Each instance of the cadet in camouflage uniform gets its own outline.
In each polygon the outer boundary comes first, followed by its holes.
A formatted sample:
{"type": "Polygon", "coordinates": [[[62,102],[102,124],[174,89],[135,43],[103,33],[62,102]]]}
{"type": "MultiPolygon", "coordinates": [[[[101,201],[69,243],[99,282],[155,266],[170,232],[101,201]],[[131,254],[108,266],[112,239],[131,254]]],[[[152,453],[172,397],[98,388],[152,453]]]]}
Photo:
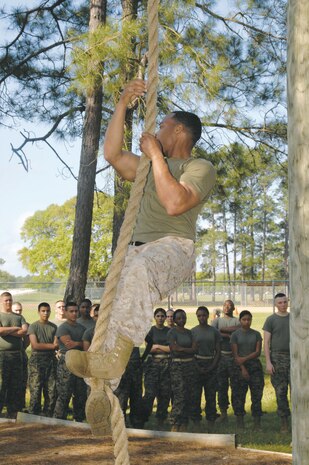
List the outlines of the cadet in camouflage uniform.
{"type": "Polygon", "coordinates": [[[28,326],[23,316],[12,313],[12,295],[8,292],[3,292],[0,297],[1,298],[0,319],[0,414],[5,404],[7,407],[7,418],[16,418],[17,412],[22,409],[22,360],[23,338],[27,333],[28,326]]]}
{"type": "Polygon", "coordinates": [[[217,416],[216,409],[217,375],[217,368],[221,353],[221,337],[219,331],[212,326],[208,325],[209,311],[206,306],[199,306],[196,313],[199,325],[194,327],[191,331],[193,335],[193,339],[197,345],[197,351],[195,355],[198,369],[198,378],[196,384],[192,387],[194,388],[193,411],[193,420],[198,426],[202,418],[201,413],[201,403],[202,391],[204,390],[206,405],[205,409],[209,432],[212,431],[217,416]]]}
{"type": "Polygon", "coordinates": [[[85,331],[82,338],[83,342],[83,350],[86,351],[89,349],[90,345],[91,345],[95,330],[95,326],[98,319],[99,313],[99,309],[100,305],[99,304],[95,304],[91,306],[90,315],[92,319],[94,324],[92,327],[91,327],[85,330],[85,331]]]}
{"type": "Polygon", "coordinates": [[[264,334],[264,347],[266,362],[266,370],[271,376],[271,382],[275,390],[277,403],[277,412],[281,422],[281,432],[288,432],[288,419],[290,415],[290,410],[288,396],[288,390],[290,385],[290,336],[289,323],[288,300],[285,294],[280,293],[275,296],[275,305],[278,311],[267,318],[263,326],[264,334]]]}
{"type": "Polygon", "coordinates": [[[230,337],[232,332],[239,328],[239,322],[237,318],[233,317],[234,305],[233,301],[229,300],[225,300],[223,307],[223,316],[215,319],[212,322],[212,326],[219,330],[221,337],[221,357],[217,368],[218,388],[218,402],[221,414],[217,421],[219,423],[228,421],[227,411],[229,406],[229,402],[228,391],[230,385],[231,387],[233,396],[233,389],[231,385],[231,380],[232,380],[234,364],[230,342],[230,337]]]}
{"type": "Polygon", "coordinates": [[[237,418],[237,425],[240,429],[244,428],[245,402],[248,389],[250,387],[251,399],[251,410],[254,422],[254,430],[260,430],[260,421],[262,414],[261,400],[262,400],[264,385],[264,377],[262,365],[259,359],[262,345],[262,339],[261,335],[258,331],[251,329],[252,315],[248,310],[243,310],[238,317],[242,328],[235,331],[231,336],[231,346],[235,364],[234,374],[232,380],[233,391],[232,402],[234,412],[237,418]]]}
{"type": "Polygon", "coordinates": [[[128,402],[130,405],[130,414],[129,412],[130,425],[134,428],[143,428],[144,424],[144,419],[142,409],[142,377],[143,373],[140,355],[140,351],[138,347],[134,347],[127,366],[118,386],[114,393],[118,398],[118,399],[126,420],[127,416],[126,413],[128,406],[128,402]]]}
{"type": "MultiPolygon", "coordinates": [[[[28,356],[26,350],[30,343],[28,335],[26,335],[23,339],[22,361],[23,380],[22,381],[22,408],[25,408],[26,404],[26,393],[28,382],[28,356]]],[[[12,305],[12,312],[18,315],[22,315],[23,310],[22,305],[20,302],[14,302],[12,305]]],[[[29,326],[28,322],[27,325],[29,326]]]]}
{"type": "Polygon", "coordinates": [[[58,339],[60,354],[57,366],[57,398],[54,413],[54,418],[67,419],[68,408],[71,397],[73,397],[73,416],[76,421],[82,422],[85,418],[85,405],[87,397],[87,387],[84,379],[76,376],[69,371],[65,362],[65,355],[67,351],[72,349],[83,350],[83,344],[82,337],[86,328],[77,322],[78,314],[78,307],[76,303],[69,301],[66,305],[65,314],[66,322],[62,323],[57,329],[56,335],[58,339]]]}
{"type": "Polygon", "coordinates": [[[30,340],[32,351],[29,361],[29,378],[30,402],[29,413],[39,415],[42,410],[41,402],[42,392],[44,397],[43,415],[50,417],[54,416],[53,415],[56,399],[56,380],[57,362],[55,352],[58,348],[58,344],[56,335],[57,327],[56,325],[48,321],[51,313],[50,304],[43,302],[38,305],[39,320],[29,326],[28,333],[30,340]]]}
{"type": "Polygon", "coordinates": [[[186,320],[186,314],[184,310],[179,309],[174,312],[174,321],[176,325],[174,328],[171,328],[168,334],[168,340],[171,352],[171,368],[170,372],[171,378],[171,385],[173,396],[173,404],[170,418],[172,426],[172,431],[186,431],[189,419],[192,418],[193,385],[197,382],[196,376],[197,370],[194,354],[196,352],[196,348],[191,331],[185,328],[186,320]]]}
{"type": "Polygon", "coordinates": [[[146,338],[147,344],[145,352],[150,354],[144,366],[144,385],[143,408],[146,422],[151,415],[155,398],[157,398],[157,407],[156,416],[159,428],[168,416],[168,408],[171,395],[170,366],[170,348],[168,344],[167,335],[169,331],[168,327],[164,326],[166,319],[166,311],[162,308],[157,308],[154,313],[156,325],[152,326],[146,338]]]}

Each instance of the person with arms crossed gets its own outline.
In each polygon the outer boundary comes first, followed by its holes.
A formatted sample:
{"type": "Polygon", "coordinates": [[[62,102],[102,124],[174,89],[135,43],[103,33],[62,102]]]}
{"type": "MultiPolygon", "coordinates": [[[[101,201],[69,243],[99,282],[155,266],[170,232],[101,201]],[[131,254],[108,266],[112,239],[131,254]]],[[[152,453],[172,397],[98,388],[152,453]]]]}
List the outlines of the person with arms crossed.
{"type": "Polygon", "coordinates": [[[277,293],[274,300],[277,312],[268,317],[265,322],[263,327],[264,333],[264,348],[266,363],[266,372],[271,375],[271,382],[275,390],[277,405],[277,412],[281,422],[281,432],[288,432],[288,419],[290,415],[290,410],[288,398],[288,389],[291,385],[290,380],[290,328],[289,330],[290,315],[288,312],[288,299],[284,293],[277,293]]]}
{"type": "Polygon", "coordinates": [[[195,355],[197,370],[197,381],[194,386],[193,407],[193,419],[198,428],[202,418],[202,412],[201,407],[203,389],[206,403],[205,409],[207,424],[209,433],[213,431],[215,421],[217,417],[216,406],[217,378],[217,368],[221,354],[221,337],[218,330],[208,324],[209,314],[208,308],[204,306],[198,306],[196,314],[199,324],[190,330],[193,335],[193,339],[198,347],[195,355]]]}
{"type": "Polygon", "coordinates": [[[57,366],[57,398],[53,417],[61,419],[67,419],[69,403],[72,396],[73,410],[73,418],[77,421],[82,422],[85,418],[85,406],[87,398],[87,386],[84,380],[71,373],[66,366],[65,355],[68,351],[75,349],[83,351],[83,342],[82,338],[86,328],[77,322],[78,314],[78,305],[74,302],[68,302],[66,305],[65,314],[66,322],[62,323],[58,328],[56,334],[58,341],[60,351],[60,355],[57,366]]]}
{"type": "Polygon", "coordinates": [[[218,388],[218,400],[221,416],[215,421],[218,423],[223,423],[228,421],[227,411],[230,403],[228,394],[229,386],[232,388],[231,379],[232,381],[234,363],[230,341],[231,334],[236,330],[239,329],[239,322],[237,318],[232,315],[235,308],[233,300],[226,300],[223,305],[223,316],[217,318],[212,321],[212,326],[219,330],[221,337],[221,357],[217,368],[218,388]]]}
{"type": "Polygon", "coordinates": [[[28,333],[32,350],[32,353],[29,360],[29,379],[30,401],[29,413],[38,415],[42,412],[41,400],[42,392],[44,397],[44,401],[43,414],[48,417],[52,417],[56,400],[56,377],[57,365],[56,352],[58,345],[56,334],[57,326],[49,321],[51,310],[50,305],[45,302],[41,302],[38,307],[39,320],[33,323],[29,326],[28,333]]]}
{"type": "Polygon", "coordinates": [[[22,315],[17,315],[12,312],[12,295],[8,292],[3,292],[0,297],[1,298],[0,319],[0,414],[5,404],[7,407],[7,418],[16,418],[18,411],[22,409],[23,369],[22,361],[23,339],[27,335],[28,326],[22,315]]]}
{"type": "Polygon", "coordinates": [[[261,403],[263,394],[264,384],[264,377],[262,365],[259,359],[262,345],[262,338],[259,332],[251,328],[252,318],[251,312],[247,310],[242,310],[239,317],[241,327],[231,335],[231,344],[235,365],[235,371],[232,379],[233,391],[232,403],[237,422],[237,426],[240,430],[244,428],[244,422],[246,395],[249,387],[251,396],[251,409],[254,425],[254,430],[257,431],[261,430],[260,422],[262,414],[262,407],[261,403]]]}
{"type": "MultiPolygon", "coordinates": [[[[26,393],[28,382],[28,362],[27,347],[28,347],[30,343],[29,336],[25,335],[23,338],[22,362],[23,379],[22,384],[22,408],[23,410],[26,406],[26,393]]],[[[19,302],[13,302],[12,307],[12,312],[18,315],[22,315],[23,311],[23,307],[21,303],[19,302]]],[[[25,323],[29,326],[27,322],[25,323]]]]}

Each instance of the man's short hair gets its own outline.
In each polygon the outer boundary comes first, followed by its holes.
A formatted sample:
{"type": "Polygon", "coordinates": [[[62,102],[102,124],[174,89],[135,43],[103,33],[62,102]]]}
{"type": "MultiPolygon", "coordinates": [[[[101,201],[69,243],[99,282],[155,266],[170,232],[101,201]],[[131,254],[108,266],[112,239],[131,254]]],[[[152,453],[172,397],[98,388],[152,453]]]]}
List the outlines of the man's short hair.
{"type": "Polygon", "coordinates": [[[200,118],[195,114],[190,112],[182,111],[173,111],[172,114],[174,119],[178,122],[184,125],[189,132],[190,132],[192,141],[192,146],[194,146],[199,139],[200,139],[202,131],[202,124],[200,118]]]}
{"type": "Polygon", "coordinates": [[[45,302],[41,302],[38,306],[38,310],[39,312],[41,308],[44,307],[44,308],[46,307],[50,309],[51,308],[49,303],[45,302]]]}
{"type": "Polygon", "coordinates": [[[163,313],[166,318],[166,310],[164,308],[158,307],[160,308],[156,308],[154,312],[154,316],[155,316],[159,313],[163,313]]]}
{"type": "Polygon", "coordinates": [[[70,301],[66,303],[65,306],[65,310],[66,310],[70,307],[76,307],[74,306],[78,307],[77,303],[73,301],[70,301]]]}
{"type": "Polygon", "coordinates": [[[249,316],[252,320],[252,313],[248,310],[244,310],[240,312],[239,316],[239,320],[240,320],[245,316],[249,316]]]}
{"type": "Polygon", "coordinates": [[[4,297],[12,297],[12,294],[10,292],[6,291],[5,291],[3,292],[2,292],[0,296],[1,298],[4,297]]]}
{"type": "Polygon", "coordinates": [[[281,292],[279,293],[277,293],[274,298],[275,299],[279,298],[286,297],[286,294],[285,294],[281,292]]]}
{"type": "Polygon", "coordinates": [[[85,303],[89,306],[91,307],[92,305],[92,303],[90,299],[86,298],[84,298],[80,303],[80,305],[84,303],[85,303]]]}
{"type": "Polygon", "coordinates": [[[209,309],[205,306],[199,306],[196,311],[196,315],[198,312],[198,311],[202,311],[206,312],[206,313],[209,317],[209,309]]]}

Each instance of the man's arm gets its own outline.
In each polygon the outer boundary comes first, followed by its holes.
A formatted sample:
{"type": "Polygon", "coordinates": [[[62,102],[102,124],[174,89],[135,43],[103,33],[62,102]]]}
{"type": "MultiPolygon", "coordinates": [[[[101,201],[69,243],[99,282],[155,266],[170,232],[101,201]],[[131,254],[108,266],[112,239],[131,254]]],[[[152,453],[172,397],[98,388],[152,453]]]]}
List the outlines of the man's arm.
{"type": "Polygon", "coordinates": [[[265,330],[264,331],[264,350],[266,362],[266,372],[270,374],[273,374],[275,370],[271,362],[270,353],[270,349],[271,333],[265,330]]]}
{"type": "Polygon", "coordinates": [[[230,334],[239,329],[240,328],[240,324],[232,326],[220,328],[220,332],[222,333],[226,333],[230,334]]]}
{"type": "Polygon", "coordinates": [[[110,121],[105,135],[104,146],[104,157],[115,169],[122,178],[131,181],[135,180],[136,173],[140,158],[131,152],[123,151],[124,135],[124,130],[125,118],[128,105],[131,102],[136,98],[143,96],[146,91],[146,83],[140,79],[136,79],[129,82],[125,87],[116,106],[114,113],[110,121]]]}
{"type": "Polygon", "coordinates": [[[200,203],[200,195],[189,185],[181,181],[180,182],[175,179],[170,172],[167,163],[165,162],[160,144],[155,137],[147,133],[143,133],[140,144],[141,151],[152,161],[152,168],[157,194],[161,203],[164,207],[168,215],[173,216],[177,216],[191,209],[200,203]]]}
{"type": "Polygon", "coordinates": [[[17,328],[19,329],[11,334],[11,335],[15,337],[24,338],[26,336],[27,336],[28,329],[28,325],[29,324],[26,323],[22,324],[21,328],[17,328]]]}
{"type": "Polygon", "coordinates": [[[53,343],[41,343],[37,341],[37,338],[35,334],[30,334],[29,337],[32,349],[34,350],[43,351],[49,350],[52,351],[58,349],[57,338],[54,339],[53,343]]]}
{"type": "Polygon", "coordinates": [[[22,337],[26,335],[27,333],[27,329],[25,329],[18,327],[13,326],[11,327],[0,327],[0,336],[5,336],[9,335],[17,337],[22,337]]]}
{"type": "Polygon", "coordinates": [[[73,349],[77,347],[79,347],[83,348],[83,341],[73,341],[69,335],[63,335],[65,336],[60,336],[60,339],[61,341],[67,349],[73,349]]]}

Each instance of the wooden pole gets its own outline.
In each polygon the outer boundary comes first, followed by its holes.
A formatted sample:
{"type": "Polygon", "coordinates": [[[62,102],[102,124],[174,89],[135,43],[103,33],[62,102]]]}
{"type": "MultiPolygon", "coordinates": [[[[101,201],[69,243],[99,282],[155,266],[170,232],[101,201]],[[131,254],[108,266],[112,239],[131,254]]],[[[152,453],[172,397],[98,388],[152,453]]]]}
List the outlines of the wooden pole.
{"type": "Polygon", "coordinates": [[[292,416],[293,465],[309,465],[309,417],[308,413],[309,401],[309,0],[289,0],[288,15],[288,137],[289,169],[289,230],[290,252],[291,341],[292,416]]]}

